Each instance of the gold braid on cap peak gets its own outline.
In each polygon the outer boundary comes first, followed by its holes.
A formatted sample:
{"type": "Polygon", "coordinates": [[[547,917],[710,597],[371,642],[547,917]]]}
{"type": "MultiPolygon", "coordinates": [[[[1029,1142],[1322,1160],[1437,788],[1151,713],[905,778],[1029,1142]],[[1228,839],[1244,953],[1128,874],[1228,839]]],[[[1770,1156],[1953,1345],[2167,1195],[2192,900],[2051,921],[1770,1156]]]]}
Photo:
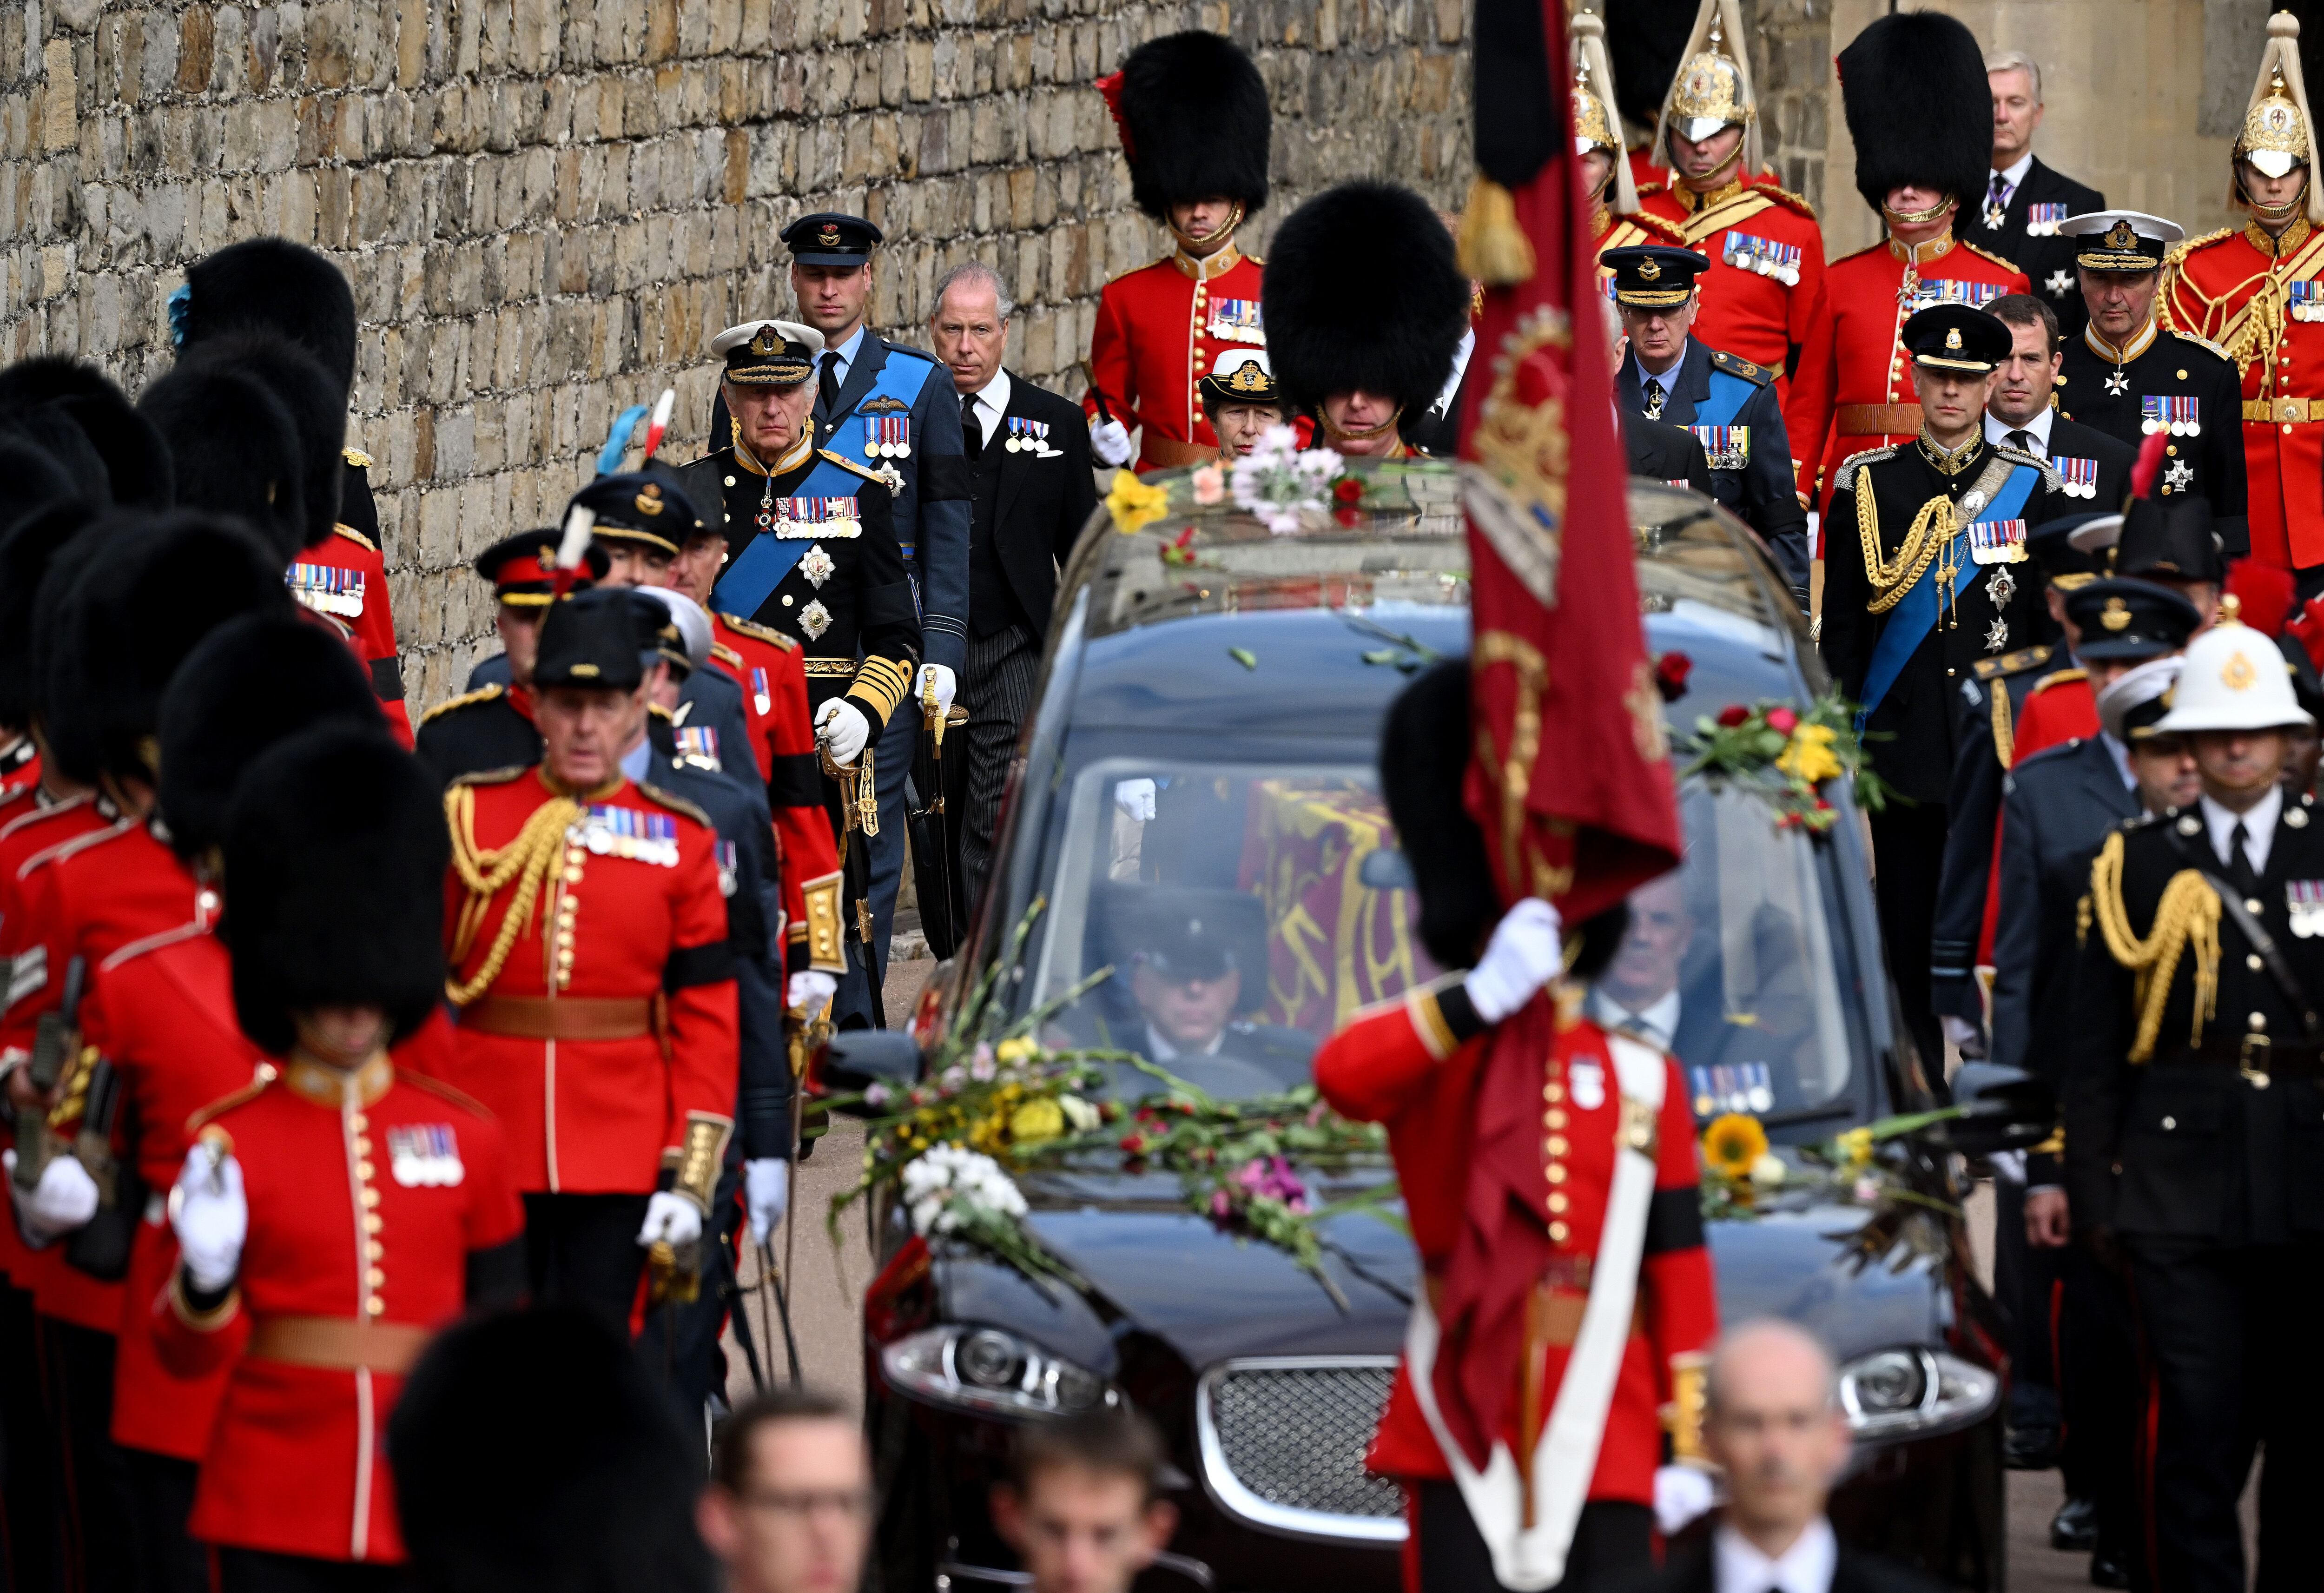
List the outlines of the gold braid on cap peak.
{"type": "Polygon", "coordinates": [[[451,836],[453,865],[468,894],[456,919],[451,963],[456,969],[475,943],[486,910],[498,893],[513,882],[517,891],[503,914],[491,948],[474,978],[463,983],[447,979],[446,994],[454,1006],[466,1006],[489,989],[504,967],[518,935],[537,907],[544,884],[559,865],[567,830],[584,817],[584,805],[568,796],[554,796],[540,805],[509,844],[494,852],[478,848],[474,838],[474,790],[458,784],[445,794],[445,810],[451,836]]]}
{"type": "Polygon", "coordinates": [[[2127,1061],[2143,1064],[2152,1057],[2177,965],[2190,943],[2196,957],[2193,1012],[2189,1045],[2200,1045],[2204,1024],[2216,1014],[2220,952],[2218,928],[2222,907],[2216,891],[2195,869],[2180,870],[2166,884],[2147,936],[2142,940],[2131,927],[2122,889],[2124,840],[2121,831],[2110,832],[2092,866],[2089,902],[2095,923],[2115,961],[2135,974],[2134,999],[2139,1017],[2127,1061]]]}

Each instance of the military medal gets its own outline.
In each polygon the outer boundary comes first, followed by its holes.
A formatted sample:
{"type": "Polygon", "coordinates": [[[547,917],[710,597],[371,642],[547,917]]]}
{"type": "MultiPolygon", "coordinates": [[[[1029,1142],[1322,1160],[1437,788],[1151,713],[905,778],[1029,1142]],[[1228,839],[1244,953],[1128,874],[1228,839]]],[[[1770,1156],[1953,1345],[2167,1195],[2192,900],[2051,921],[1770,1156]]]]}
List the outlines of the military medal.
{"type": "Polygon", "coordinates": [[[2313,938],[2324,934],[2324,880],[2288,880],[2285,885],[2290,932],[2301,938],[2313,938]]]}
{"type": "Polygon", "coordinates": [[[2069,496],[2089,499],[2096,497],[2097,460],[2062,457],[2054,457],[2050,461],[2061,480],[2063,493],[2069,496]]]}
{"type": "Polygon", "coordinates": [[[1748,467],[1749,460],[1749,428],[1745,426],[1715,427],[1696,425],[1687,428],[1702,444],[1711,470],[1738,470],[1748,467]]]}
{"type": "Polygon", "coordinates": [[[2015,594],[2015,578],[2006,564],[1994,566],[1986,584],[1986,589],[1988,599],[1996,609],[2005,608],[2015,594]]]}
{"type": "Polygon", "coordinates": [[[2324,321],[2324,293],[2316,281],[2290,281],[2286,286],[2288,313],[2292,319],[2302,322],[2324,321]]]}
{"type": "Polygon", "coordinates": [[[864,417],[867,440],[864,452],[867,457],[874,459],[901,459],[910,456],[909,432],[910,421],[908,414],[872,415],[864,417]]]}
{"type": "Polygon", "coordinates": [[[2194,397],[2157,395],[2146,395],[2142,398],[2142,432],[2148,435],[2167,431],[2169,435],[2190,437],[2200,434],[2200,401],[2194,397]]]}
{"type": "Polygon", "coordinates": [[[809,602],[799,612],[798,625],[809,641],[817,640],[833,623],[833,617],[826,607],[816,598],[809,602]]]}
{"type": "Polygon", "coordinates": [[[1048,427],[1047,423],[1022,417],[1007,417],[1010,435],[1004,446],[1010,452],[1040,453],[1047,447],[1048,427]]]}
{"type": "Polygon", "coordinates": [[[1221,299],[1212,301],[1208,334],[1214,340],[1239,342],[1264,346],[1265,340],[1260,301],[1256,299],[1221,299]]]}
{"type": "Polygon", "coordinates": [[[1577,1060],[1569,1068],[1569,1081],[1572,1100],[1580,1110],[1593,1110],[1604,1106],[1606,1095],[1604,1068],[1594,1061],[1577,1060]]]}
{"type": "Polygon", "coordinates": [[[1721,256],[1725,264],[1793,286],[1797,284],[1803,253],[1799,246],[1730,230],[1722,240],[1721,256]]]}
{"type": "Polygon", "coordinates": [[[753,668],[751,671],[751,683],[755,711],[761,717],[770,714],[771,709],[771,696],[767,673],[763,668],[753,668]]]}
{"type": "Polygon", "coordinates": [[[2006,619],[1997,616],[1989,627],[1985,642],[1985,651],[1997,654],[2006,649],[2008,640],[2008,626],[2006,619]]]}
{"type": "Polygon", "coordinates": [[[2166,489],[2183,492],[2191,486],[2194,474],[2190,465],[2182,458],[2172,462],[2164,474],[2166,489]]]}
{"type": "Polygon", "coordinates": [[[285,583],[295,601],[315,612],[345,618],[359,617],[363,612],[365,583],[363,572],[304,562],[294,563],[285,574],[285,583]]]}
{"type": "Polygon", "coordinates": [[[2118,368],[2105,378],[2105,384],[2107,394],[2111,396],[2126,395],[2128,383],[2126,373],[2118,368]]]}
{"type": "Polygon", "coordinates": [[[718,771],[723,769],[718,751],[718,738],[715,727],[707,725],[678,726],[673,735],[679,761],[705,769],[718,771]]]}
{"type": "Polygon", "coordinates": [[[787,539],[805,539],[823,537],[849,539],[861,534],[854,497],[811,496],[779,500],[773,505],[772,528],[776,537],[787,539]]]}
{"type": "Polygon", "coordinates": [[[401,1187],[456,1187],[464,1181],[465,1172],[453,1128],[449,1124],[391,1125],[385,1134],[392,1178],[401,1187]]]}
{"type": "Polygon", "coordinates": [[[1774,1100],[1769,1066],[1762,1062],[1689,1068],[1693,1110],[1700,1119],[1725,1112],[1764,1114],[1773,1109],[1774,1100]]]}
{"type": "Polygon", "coordinates": [[[2002,231],[2006,225],[2006,209],[1999,201],[1988,199],[1984,210],[1983,220],[1987,230],[2002,231]]]}
{"type": "Polygon", "coordinates": [[[802,576],[813,588],[818,588],[835,572],[835,561],[817,542],[812,545],[800,560],[798,567],[802,576]]]}
{"type": "Polygon", "coordinates": [[[679,861],[676,822],[669,815],[605,804],[591,804],[574,838],[593,853],[676,869],[679,861]]]}
{"type": "Polygon", "coordinates": [[[2027,557],[2026,544],[2027,526],[2023,519],[1976,521],[1969,527],[1972,560],[1979,566],[1997,566],[2020,562],[2027,557]]]}
{"type": "Polygon", "coordinates": [[[2069,218],[2072,207],[2061,203],[2028,205],[2026,230],[2029,236],[2046,236],[2057,235],[2059,224],[2069,218]]]}

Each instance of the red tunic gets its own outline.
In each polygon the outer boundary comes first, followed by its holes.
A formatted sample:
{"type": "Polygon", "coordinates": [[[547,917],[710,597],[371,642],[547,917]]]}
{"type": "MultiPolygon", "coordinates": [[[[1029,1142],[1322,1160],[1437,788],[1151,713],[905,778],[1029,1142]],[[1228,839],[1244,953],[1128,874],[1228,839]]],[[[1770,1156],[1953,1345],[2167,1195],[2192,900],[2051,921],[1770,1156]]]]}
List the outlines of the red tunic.
{"type": "MultiPolygon", "coordinates": [[[[1456,1041],[1432,985],[1359,1015],[1317,1051],[1314,1076],[1325,1100],[1348,1118],[1385,1122],[1421,1267],[1434,1288],[1453,1252],[1467,1192],[1476,1080],[1489,1036],[1456,1041]]],[[[1651,1504],[1664,1431],[1657,1412],[1670,1397],[1672,1358],[1704,1349],[1719,1330],[1710,1256],[1699,1238],[1682,1247],[1657,1248],[1651,1225],[1638,1293],[1640,1331],[1627,1344],[1588,1497],[1651,1504]]],[[[1554,1055],[1569,1076],[1576,1064],[1596,1063],[1606,1083],[1599,1104],[1560,1103],[1570,1121],[1552,1126],[1568,1137],[1566,1235],[1551,1234],[1559,1257],[1585,1264],[1597,1249],[1617,1154],[1620,1099],[1603,1030],[1580,1020],[1560,1033],[1554,1055]]],[[[1371,1470],[1401,1478],[1445,1478],[1451,1471],[1400,1368],[1368,1458],[1371,1470]]],[[[1675,1063],[1665,1058],[1665,1093],[1659,1119],[1656,1191],[1693,1192],[1699,1180],[1687,1088],[1675,1063]]],[[[1544,1400],[1554,1399],[1571,1349],[1553,1344],[1545,1348],[1544,1400]]],[[[1502,1436],[1515,1452],[1522,1449],[1513,1424],[1502,1436]]]]}
{"type": "Polygon", "coordinates": [[[164,1365],[198,1377],[227,1367],[227,1386],[200,1471],[188,1530],[202,1542],[330,1560],[396,1563],[403,1558],[383,1439],[410,1357],[383,1344],[323,1365],[265,1355],[264,1337],[299,1318],[352,1340],[364,1328],[438,1330],[464,1309],[467,1257],[519,1238],[523,1221],[498,1128],[472,1100],[379,1057],[350,1075],[294,1061],[199,1115],[200,1126],[224,1133],[244,1173],[250,1226],[235,1292],[207,1319],[191,1313],[174,1277],[152,1307],[164,1365]]]}
{"type": "Polygon", "coordinates": [[[1905,246],[1891,239],[1832,262],[1825,277],[1826,310],[1812,319],[1785,408],[1786,429],[1801,466],[1798,488],[1807,501],[1828,502],[1828,487],[1838,463],[1860,451],[1913,439],[1922,424],[1909,365],[1897,343],[1904,321],[1918,309],[1947,299],[1981,306],[2004,294],[2030,292],[2028,280],[2014,264],[1947,235],[1917,246],[1917,267],[1908,271],[1905,246]]]}
{"type": "Polygon", "coordinates": [[[193,924],[124,946],[97,963],[82,1010],[85,1043],[99,1047],[126,1091],[115,1146],[153,1198],[137,1231],[122,1296],[115,1363],[113,1438],[126,1447],[196,1461],[205,1454],[226,1376],[223,1366],[191,1384],[171,1376],[161,1365],[149,1308],[178,1266],[178,1249],[161,1203],[180,1174],[189,1141],[186,1123],[200,1108],[250,1082],[263,1056],[240,1032],[233,1003],[229,954],[206,925],[193,924]]]}
{"type": "Polygon", "coordinates": [[[822,787],[815,733],[810,721],[803,652],[796,640],[775,630],[722,613],[713,613],[714,660],[741,685],[744,714],[751,731],[752,753],[766,784],[780,855],[789,971],[815,966],[837,974],[844,971],[838,934],[841,866],[822,787]],[[809,944],[809,925],[821,916],[831,924],[823,957],[815,957],[809,944]]]}
{"type": "MultiPolygon", "coordinates": [[[[0,796],[0,968],[13,969],[16,956],[26,947],[17,873],[29,857],[69,836],[106,824],[92,797],[82,796],[51,803],[43,798],[37,782],[0,796]]],[[[0,1221],[0,1267],[15,1286],[32,1293],[41,1275],[62,1264],[55,1250],[33,1251],[25,1246],[13,1220],[0,1221]]],[[[26,1054],[28,1045],[0,1050],[0,1061],[13,1064],[26,1054]]],[[[5,1005],[14,1005],[10,998],[0,998],[5,1005]]]]}
{"type": "MultiPolygon", "coordinates": [[[[726,907],[719,885],[715,832],[699,812],[679,799],[620,779],[594,799],[588,821],[567,832],[561,859],[521,924],[496,978],[466,1007],[446,1078],[483,1102],[503,1127],[516,1187],[529,1192],[647,1192],[655,1189],[666,1157],[675,1164],[695,1119],[730,1132],[737,1100],[739,1043],[736,989],[725,953],[726,907]],[[542,1038],[503,1031],[483,1001],[512,998],[543,1010],[567,1000],[648,1005],[663,1013],[662,1030],[604,1038],[542,1038]]],[[[454,782],[454,800],[468,803],[474,847],[487,853],[509,846],[539,809],[558,797],[535,769],[469,777],[454,782]]],[[[491,952],[520,887],[512,881],[471,918],[477,925],[468,946],[457,944],[470,898],[456,864],[447,874],[447,941],[454,949],[454,983],[472,983],[491,952]]],[[[455,819],[454,848],[464,847],[459,820],[455,819]]],[[[555,1021],[576,1024],[580,1008],[555,1021]]]]}
{"type": "MultiPolygon", "coordinates": [[[[1776,386],[1794,450],[1801,447],[1796,422],[1791,415],[1791,362],[1807,345],[1812,329],[1826,313],[1826,251],[1813,207],[1764,177],[1748,183],[1732,182],[1705,197],[1674,185],[1641,189],[1642,210],[1680,230],[1684,243],[1706,255],[1711,264],[1699,281],[1702,299],[1692,335],[1707,346],[1732,353],[1778,373],[1776,386]]],[[[1806,456],[1794,461],[1795,474],[1806,456]]]]}
{"type": "Polygon", "coordinates": [[[409,750],[414,741],[401,687],[398,648],[383,555],[368,539],[348,527],[337,526],[334,536],[319,546],[301,552],[286,577],[293,596],[306,606],[337,622],[371,677],[383,710],[398,741],[409,750]]]}
{"type": "MultiPolygon", "coordinates": [[[[1144,427],[1138,470],[1215,462],[1221,445],[1202,410],[1195,385],[1221,352],[1264,344],[1259,308],[1262,262],[1240,254],[1231,244],[1199,262],[1180,251],[1116,278],[1103,289],[1092,336],[1091,370],[1112,418],[1132,430],[1144,427]]],[[[1085,411],[1097,414],[1094,399],[1084,398],[1085,411]]]]}
{"type": "Polygon", "coordinates": [[[2158,313],[2164,326],[2216,343],[2237,365],[2243,379],[2244,426],[2252,557],[2262,563],[2289,569],[2324,565],[2324,235],[2300,218],[2275,239],[2254,224],[2190,241],[2166,265],[2158,313]]]}

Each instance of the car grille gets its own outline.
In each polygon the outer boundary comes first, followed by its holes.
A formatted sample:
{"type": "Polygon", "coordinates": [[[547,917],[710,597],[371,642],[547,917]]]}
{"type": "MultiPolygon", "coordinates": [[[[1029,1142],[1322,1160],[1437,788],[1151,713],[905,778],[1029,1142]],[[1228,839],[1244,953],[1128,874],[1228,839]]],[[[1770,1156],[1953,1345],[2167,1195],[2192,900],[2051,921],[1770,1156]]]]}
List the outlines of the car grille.
{"type": "Polygon", "coordinates": [[[1394,1377],[1395,1359],[1378,1357],[1285,1357],[1231,1361],[1205,1375],[1198,1399],[1198,1419],[1206,1479],[1222,1506],[1258,1524],[1302,1535],[1394,1542],[1405,1536],[1401,1496],[1397,1485],[1365,1473],[1363,1459],[1394,1377]]]}

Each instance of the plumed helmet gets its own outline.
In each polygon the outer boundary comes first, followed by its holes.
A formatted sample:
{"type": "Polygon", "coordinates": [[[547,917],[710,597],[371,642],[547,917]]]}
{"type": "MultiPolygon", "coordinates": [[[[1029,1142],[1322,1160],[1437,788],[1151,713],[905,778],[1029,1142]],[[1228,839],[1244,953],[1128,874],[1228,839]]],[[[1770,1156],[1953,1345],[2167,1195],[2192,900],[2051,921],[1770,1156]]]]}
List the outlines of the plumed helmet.
{"type": "Polygon", "coordinates": [[[303,547],[313,548],[329,539],[338,518],[341,491],[346,473],[344,452],[346,426],[346,396],[320,364],[296,344],[279,336],[253,331],[210,341],[181,363],[189,367],[232,372],[262,383],[283,406],[293,424],[298,444],[303,517],[303,547]]]}
{"type": "Polygon", "coordinates": [[[1262,287],[1262,314],[1273,369],[1289,403],[1312,410],[1332,394],[1360,391],[1393,396],[1409,417],[1434,402],[1451,375],[1460,340],[1467,327],[1471,287],[1456,264],[1453,239],[1434,210],[1418,195],[1396,184],[1360,180],[1335,187],[1306,201],[1282,223],[1274,241],[1262,287]]]}
{"type": "Polygon", "coordinates": [[[699,1434],[688,1445],[671,1401],[623,1337],[576,1307],[532,1309],[473,1318],[443,1331],[416,1365],[390,1421],[387,1443],[414,1593],[710,1593],[715,1570],[691,1523],[702,1470],[699,1434]]]}
{"type": "Polygon", "coordinates": [[[436,779],[379,724],[326,722],[277,742],[252,760],[240,782],[225,833],[226,915],[220,928],[232,953],[234,997],[241,1027],[261,1047],[280,1054],[295,1039],[291,1013],[325,1005],[370,1005],[384,1008],[396,1037],[415,1033],[438,1008],[443,993],[442,916],[449,839],[436,779]]]}
{"type": "Polygon", "coordinates": [[[266,383],[243,372],[184,363],[149,386],[140,400],[140,412],[152,424],[173,459],[180,501],[185,507],[235,519],[254,529],[274,552],[278,566],[290,564],[304,546],[309,526],[304,464],[298,428],[289,408],[266,383]]]}
{"type": "Polygon", "coordinates": [[[337,383],[342,406],[354,384],[357,336],[356,308],[346,277],[330,259],[311,248],[277,237],[259,237],[227,245],[187,267],[185,285],[171,304],[172,335],[181,350],[191,351],[222,336],[255,330],[273,333],[295,342],[318,362],[337,383]]]}
{"type": "Polygon", "coordinates": [[[197,645],[176,671],[161,698],[159,723],[160,769],[159,806],[172,844],[183,856],[195,857],[224,843],[240,778],[253,760],[275,743],[327,721],[380,730],[385,724],[366,673],[334,631],[294,614],[274,611],[243,615],[218,627],[197,645]]]}
{"type": "Polygon", "coordinates": [[[1879,210],[1887,193],[1901,186],[1925,186],[1969,205],[1985,189],[1992,148],[1991,97],[1981,51],[1971,32],[1955,18],[1935,12],[1902,12],[1875,18],[1838,57],[1845,118],[1856,148],[1856,186],[1868,205],[1879,210]]]}
{"type": "Polygon", "coordinates": [[[1266,86],[1252,60],[1231,41],[1213,32],[1189,31],[1157,38],[1131,51],[1117,76],[1100,81],[1114,111],[1131,172],[1133,198],[1142,211],[1167,224],[1171,204],[1222,197],[1241,205],[1247,214],[1261,208],[1267,200],[1271,115],[1266,86]]]}

